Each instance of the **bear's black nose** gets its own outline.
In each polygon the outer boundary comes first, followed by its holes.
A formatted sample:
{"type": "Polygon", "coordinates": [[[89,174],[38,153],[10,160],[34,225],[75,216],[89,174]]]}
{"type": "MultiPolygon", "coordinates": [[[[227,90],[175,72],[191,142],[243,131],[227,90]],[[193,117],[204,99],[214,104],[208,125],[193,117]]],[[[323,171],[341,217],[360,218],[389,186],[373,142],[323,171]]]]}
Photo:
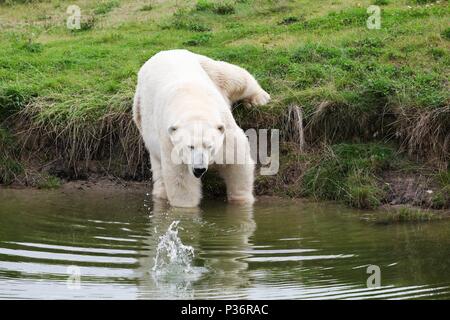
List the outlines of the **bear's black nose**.
{"type": "Polygon", "coordinates": [[[204,168],[194,168],[193,171],[193,173],[196,178],[200,178],[206,171],[208,169],[204,168]]]}

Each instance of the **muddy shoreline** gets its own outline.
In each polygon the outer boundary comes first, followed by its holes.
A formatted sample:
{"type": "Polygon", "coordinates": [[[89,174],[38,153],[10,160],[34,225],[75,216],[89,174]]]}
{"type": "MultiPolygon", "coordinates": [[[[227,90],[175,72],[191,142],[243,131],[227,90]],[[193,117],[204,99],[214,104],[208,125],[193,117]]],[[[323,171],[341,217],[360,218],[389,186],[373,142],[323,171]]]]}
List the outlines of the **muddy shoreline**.
{"type": "MultiPolygon", "coordinates": [[[[431,211],[443,217],[450,217],[450,209],[446,208],[439,209],[433,208],[430,205],[433,195],[436,191],[436,185],[432,185],[429,180],[422,176],[416,177],[404,174],[396,174],[389,172],[384,175],[384,183],[389,189],[385,200],[382,205],[374,209],[358,209],[369,212],[377,210],[388,211],[397,210],[401,208],[408,208],[431,211]]],[[[61,184],[55,189],[62,192],[90,192],[102,194],[126,193],[133,194],[140,193],[151,196],[152,185],[151,180],[144,181],[126,180],[110,176],[98,175],[92,175],[84,179],[77,179],[69,180],[61,179],[61,184]]],[[[339,201],[333,201],[317,199],[310,197],[291,197],[287,195],[283,195],[258,191],[258,183],[255,187],[258,202],[269,202],[274,199],[285,199],[291,201],[325,202],[339,204],[339,201]]],[[[38,190],[47,190],[47,189],[15,183],[7,186],[0,184],[0,190],[5,189],[38,190]]],[[[225,200],[225,195],[221,187],[216,193],[204,188],[204,199],[221,199],[225,200]]]]}

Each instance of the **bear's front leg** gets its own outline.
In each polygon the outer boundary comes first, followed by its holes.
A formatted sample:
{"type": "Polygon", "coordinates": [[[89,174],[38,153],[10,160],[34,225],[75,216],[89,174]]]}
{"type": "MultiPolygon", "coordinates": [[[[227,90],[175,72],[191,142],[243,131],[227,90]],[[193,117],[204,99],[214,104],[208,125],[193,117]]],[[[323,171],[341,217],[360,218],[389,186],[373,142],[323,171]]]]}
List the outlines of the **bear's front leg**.
{"type": "Polygon", "coordinates": [[[252,204],[255,200],[253,195],[254,173],[254,169],[255,165],[250,153],[250,145],[245,135],[242,130],[236,130],[226,135],[224,160],[228,158],[226,154],[230,154],[231,163],[227,159],[225,162],[220,168],[220,172],[226,183],[228,201],[239,203],[252,204]]]}
{"type": "Polygon", "coordinates": [[[165,152],[162,152],[162,159],[161,163],[162,169],[162,175],[168,199],[171,206],[178,207],[195,207],[199,205],[202,196],[201,191],[201,181],[189,173],[185,164],[176,164],[172,162],[170,155],[165,152]]]}
{"type": "Polygon", "coordinates": [[[153,185],[152,195],[157,198],[162,199],[167,199],[167,195],[164,184],[162,176],[162,172],[160,160],[150,155],[151,166],[153,185]]]}
{"type": "Polygon", "coordinates": [[[248,164],[246,165],[224,165],[221,169],[221,174],[225,181],[227,190],[227,197],[229,202],[247,204],[253,204],[255,200],[253,195],[254,171],[254,164],[248,164]]]}

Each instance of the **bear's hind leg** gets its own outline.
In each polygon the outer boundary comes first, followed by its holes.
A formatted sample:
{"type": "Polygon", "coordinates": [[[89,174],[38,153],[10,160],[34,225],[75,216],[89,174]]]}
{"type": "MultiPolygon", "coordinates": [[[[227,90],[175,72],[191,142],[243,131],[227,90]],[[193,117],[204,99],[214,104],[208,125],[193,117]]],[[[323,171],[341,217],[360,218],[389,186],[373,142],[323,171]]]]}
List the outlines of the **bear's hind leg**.
{"type": "Polygon", "coordinates": [[[225,97],[232,103],[234,103],[241,100],[256,106],[267,104],[270,100],[270,95],[262,88],[254,77],[245,69],[235,65],[226,62],[213,60],[203,56],[199,56],[200,63],[203,68],[211,79],[220,90],[225,97]]]}

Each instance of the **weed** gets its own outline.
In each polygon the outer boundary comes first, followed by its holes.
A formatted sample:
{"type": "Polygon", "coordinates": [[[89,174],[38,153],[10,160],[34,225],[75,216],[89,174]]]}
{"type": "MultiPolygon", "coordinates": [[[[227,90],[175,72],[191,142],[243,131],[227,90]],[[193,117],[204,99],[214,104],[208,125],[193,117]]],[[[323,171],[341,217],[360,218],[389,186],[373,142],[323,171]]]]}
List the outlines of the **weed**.
{"type": "Polygon", "coordinates": [[[108,13],[114,9],[120,6],[120,1],[116,0],[106,0],[108,1],[104,1],[100,2],[94,10],[94,14],[99,15],[104,15],[108,13]]]}
{"type": "Polygon", "coordinates": [[[0,184],[9,184],[15,181],[18,175],[23,172],[23,168],[19,161],[17,161],[17,146],[15,142],[13,137],[9,134],[7,130],[0,125],[0,151],[1,149],[0,158],[0,184]]]}
{"type": "Polygon", "coordinates": [[[182,43],[185,45],[190,46],[197,46],[202,45],[208,43],[211,38],[211,34],[198,34],[200,35],[196,35],[192,38],[182,43]]]}
{"type": "Polygon", "coordinates": [[[207,0],[199,0],[196,4],[195,9],[198,11],[210,11],[216,14],[221,15],[228,15],[233,14],[235,13],[235,9],[234,5],[230,2],[224,2],[214,3],[207,0]]]}
{"type": "Polygon", "coordinates": [[[450,27],[447,27],[443,32],[442,30],[442,35],[445,39],[450,40],[450,27]]]}
{"type": "Polygon", "coordinates": [[[36,182],[36,187],[40,189],[56,189],[60,187],[61,185],[61,180],[57,177],[50,175],[46,174],[42,174],[36,182]]]}
{"type": "Polygon", "coordinates": [[[279,22],[277,23],[280,25],[289,25],[300,21],[300,18],[299,18],[295,16],[287,16],[289,17],[285,17],[279,22]]]}
{"type": "Polygon", "coordinates": [[[153,10],[153,5],[149,4],[145,5],[140,8],[140,11],[149,11],[153,10]]]}
{"type": "Polygon", "coordinates": [[[417,209],[406,207],[401,207],[401,208],[389,213],[386,215],[377,219],[377,224],[384,224],[407,223],[411,223],[428,222],[434,220],[440,219],[441,217],[429,211],[417,209]]]}
{"type": "Polygon", "coordinates": [[[235,13],[235,9],[232,3],[219,3],[215,5],[213,9],[213,12],[220,15],[228,15],[233,14],[235,13]]]}
{"type": "Polygon", "coordinates": [[[308,169],[303,177],[303,193],[309,196],[313,196],[321,199],[338,200],[344,201],[352,206],[360,208],[373,208],[379,206],[384,195],[383,190],[379,187],[375,174],[381,170],[389,168],[394,160],[394,152],[391,148],[377,144],[337,144],[327,149],[321,156],[321,158],[317,164],[308,169]]]}

